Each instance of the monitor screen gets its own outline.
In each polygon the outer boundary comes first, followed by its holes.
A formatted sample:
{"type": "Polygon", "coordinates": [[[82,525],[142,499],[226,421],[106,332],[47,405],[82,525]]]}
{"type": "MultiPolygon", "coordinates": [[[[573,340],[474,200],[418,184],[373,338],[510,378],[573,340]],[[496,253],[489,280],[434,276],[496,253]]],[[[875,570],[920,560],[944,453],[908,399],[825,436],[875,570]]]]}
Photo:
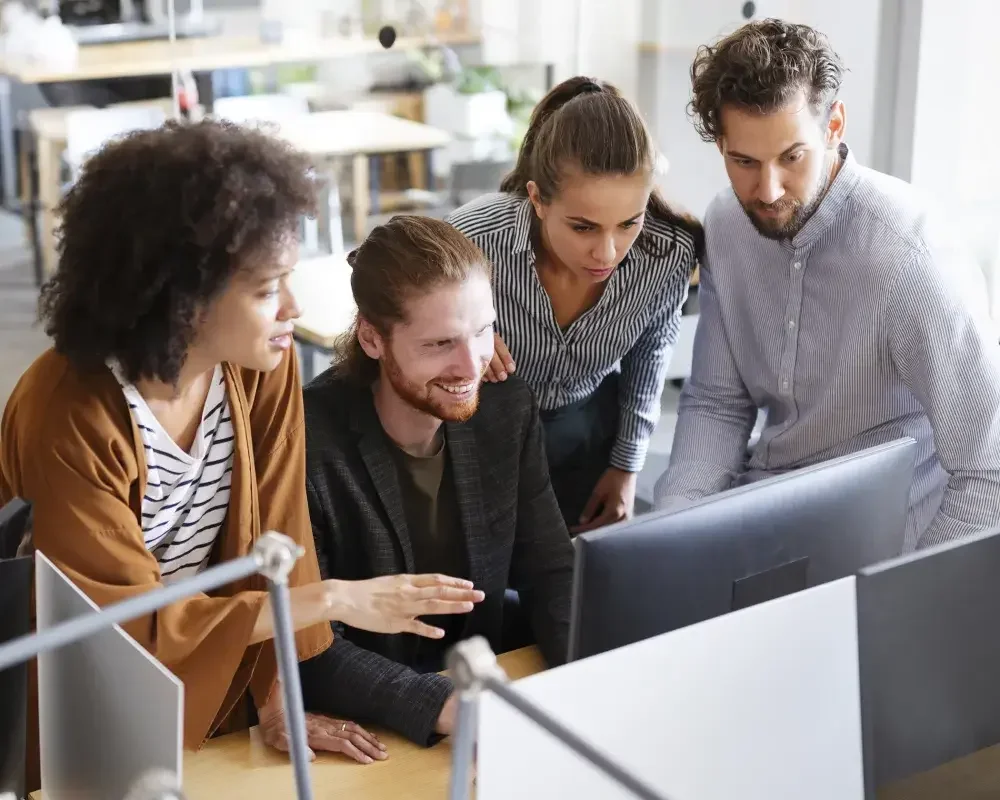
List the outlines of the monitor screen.
{"type": "Polygon", "coordinates": [[[575,659],[609,650],[812,586],[852,575],[863,567],[898,556],[902,552],[916,448],[914,440],[905,439],[717,494],[680,511],[651,513],[577,537],[569,659],[575,659]]]}

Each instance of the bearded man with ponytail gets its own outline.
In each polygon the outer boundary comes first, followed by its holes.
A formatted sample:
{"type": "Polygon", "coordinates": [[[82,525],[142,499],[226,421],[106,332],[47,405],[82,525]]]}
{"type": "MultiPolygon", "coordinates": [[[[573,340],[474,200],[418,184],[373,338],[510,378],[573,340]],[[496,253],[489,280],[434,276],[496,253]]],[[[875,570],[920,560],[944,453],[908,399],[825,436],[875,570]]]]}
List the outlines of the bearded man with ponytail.
{"type": "Polygon", "coordinates": [[[550,665],[562,663],[567,655],[573,551],[548,475],[537,405],[529,388],[520,380],[480,385],[494,348],[490,265],[478,247],[447,223],[423,217],[400,216],[376,228],[349,258],[358,321],[339,349],[342,358],[305,389],[307,444],[307,496],[322,575],[362,579],[420,570],[468,579],[486,597],[462,618],[428,618],[445,632],[437,641],[375,635],[347,626],[339,627],[325,663],[303,672],[303,684],[314,696],[326,692],[322,710],[391,727],[421,745],[453,732],[457,700],[451,680],[438,674],[450,645],[475,635],[485,636],[497,653],[534,639],[550,665]],[[520,631],[506,590],[516,590],[527,631],[520,631]]]}

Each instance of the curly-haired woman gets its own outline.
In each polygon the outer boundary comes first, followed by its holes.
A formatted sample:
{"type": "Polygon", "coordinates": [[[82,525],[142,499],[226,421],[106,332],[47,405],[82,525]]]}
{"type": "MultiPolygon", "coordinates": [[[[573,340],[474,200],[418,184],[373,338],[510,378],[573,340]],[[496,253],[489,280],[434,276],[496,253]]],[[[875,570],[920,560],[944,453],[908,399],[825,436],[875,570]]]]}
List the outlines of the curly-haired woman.
{"type": "MultiPolygon", "coordinates": [[[[315,190],[306,158],[261,133],[215,122],[136,133],[108,146],[89,161],[63,203],[58,272],[43,289],[39,311],[54,344],[22,376],[5,410],[0,435],[0,502],[17,495],[34,503],[33,543],[100,605],[120,600],[249,552],[260,531],[278,529],[305,549],[290,578],[300,660],[321,656],[331,643],[331,620],[377,631],[440,635],[416,619],[417,615],[466,612],[481,598],[468,583],[440,576],[397,576],[361,582],[320,581],[306,502],[302,396],[291,332],[298,310],[287,281],[297,259],[297,219],[314,208],[315,190]]],[[[185,744],[192,748],[231,723],[249,691],[268,740],[278,748],[286,745],[273,647],[271,611],[262,580],[253,579],[213,596],[196,596],[125,627],[186,685],[185,744]]],[[[309,716],[311,747],[344,752],[363,762],[385,757],[379,740],[353,724],[309,716]]]]}

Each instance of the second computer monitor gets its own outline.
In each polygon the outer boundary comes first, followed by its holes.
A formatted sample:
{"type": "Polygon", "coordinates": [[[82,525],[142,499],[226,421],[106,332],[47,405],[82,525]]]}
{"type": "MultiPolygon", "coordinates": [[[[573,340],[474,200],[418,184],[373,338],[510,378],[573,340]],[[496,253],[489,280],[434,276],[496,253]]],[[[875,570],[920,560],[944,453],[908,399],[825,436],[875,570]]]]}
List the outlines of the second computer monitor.
{"type": "Polygon", "coordinates": [[[857,586],[863,722],[869,797],[875,798],[877,789],[1000,743],[1000,638],[997,633],[1000,604],[1000,530],[974,536],[867,568],[858,575],[857,586]]]}
{"type": "Polygon", "coordinates": [[[864,567],[899,555],[903,547],[909,495],[917,444],[907,438],[715,495],[679,511],[652,513],[577,537],[569,659],[577,659],[622,646],[815,585],[852,575],[864,567]]]}

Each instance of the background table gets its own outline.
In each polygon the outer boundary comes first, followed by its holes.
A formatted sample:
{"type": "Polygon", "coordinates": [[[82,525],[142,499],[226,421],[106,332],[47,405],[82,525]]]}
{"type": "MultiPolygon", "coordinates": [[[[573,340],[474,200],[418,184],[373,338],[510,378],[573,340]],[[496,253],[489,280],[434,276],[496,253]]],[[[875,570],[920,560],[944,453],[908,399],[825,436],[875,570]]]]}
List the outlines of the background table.
{"type": "MultiPolygon", "coordinates": [[[[298,63],[319,62],[380,52],[385,48],[374,38],[326,37],[291,40],[275,44],[263,43],[258,36],[221,35],[178,40],[173,47],[165,40],[115,43],[82,46],[75,64],[58,66],[0,55],[0,170],[2,174],[4,203],[10,206],[16,195],[15,129],[11,99],[12,83],[31,85],[69,81],[81,81],[170,74],[173,69],[203,72],[225,69],[256,68],[298,63]]],[[[480,41],[479,34],[457,33],[425,37],[399,37],[392,46],[393,51],[408,51],[441,45],[472,45],[480,41]]]]}
{"type": "MultiPolygon", "coordinates": [[[[263,42],[256,36],[221,35],[178,39],[174,48],[167,39],[80,46],[78,60],[73,65],[60,67],[39,62],[0,57],[0,73],[25,84],[32,84],[165,74],[169,74],[174,67],[195,72],[234,68],[247,68],[315,61],[322,61],[380,52],[384,49],[376,38],[322,37],[295,39],[273,44],[263,42]]],[[[399,37],[391,48],[396,51],[405,51],[438,44],[458,45],[478,43],[478,34],[441,34],[435,37],[399,37]]]]}
{"type": "Polygon", "coordinates": [[[373,156],[401,153],[426,153],[425,168],[428,173],[427,186],[433,185],[430,151],[447,146],[452,137],[448,132],[428,125],[376,111],[358,111],[346,110],[313,113],[285,120],[276,132],[292,145],[319,160],[351,159],[353,168],[353,200],[354,240],[359,243],[365,238],[368,213],[378,213],[378,176],[370,171],[373,156]]]}
{"type": "Polygon", "coordinates": [[[291,279],[291,286],[302,315],[295,321],[294,336],[302,354],[301,367],[304,384],[315,376],[315,359],[319,356],[332,354],[339,340],[350,328],[355,319],[356,309],[350,284],[351,270],[343,254],[301,260],[296,267],[291,279]]]}

